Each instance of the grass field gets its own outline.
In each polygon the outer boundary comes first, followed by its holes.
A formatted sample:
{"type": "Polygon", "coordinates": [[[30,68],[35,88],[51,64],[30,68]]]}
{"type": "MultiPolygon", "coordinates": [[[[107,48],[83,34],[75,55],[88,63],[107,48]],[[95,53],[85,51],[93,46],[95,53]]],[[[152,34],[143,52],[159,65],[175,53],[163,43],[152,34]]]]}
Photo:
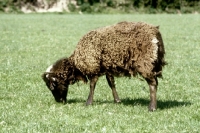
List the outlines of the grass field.
{"type": "Polygon", "coordinates": [[[142,133],[146,132],[159,133],[194,133],[200,131],[200,79],[199,75],[200,71],[200,15],[169,15],[165,14],[159,15],[80,15],[76,14],[72,15],[64,14],[0,14],[0,113],[0,133],[42,133],[46,132],[51,133],[67,132],[72,133],[77,133],[81,132],[90,133],[96,132],[111,133],[133,133],[142,133]],[[116,84],[119,95],[123,103],[119,104],[114,104],[112,94],[110,89],[106,82],[105,77],[101,77],[96,87],[94,98],[94,104],[88,107],[84,106],[86,100],[89,92],[89,85],[86,85],[81,82],[69,87],[68,104],[64,105],[55,102],[52,95],[45,85],[40,76],[46,69],[50,65],[58,59],[62,57],[71,55],[77,43],[82,36],[90,30],[100,27],[116,23],[123,20],[132,21],[144,21],[156,25],[160,25],[160,30],[162,34],[165,45],[166,53],[166,60],[168,64],[164,69],[163,73],[164,79],[159,79],[158,95],[158,107],[157,111],[150,113],[147,108],[149,101],[149,90],[146,82],[134,78],[130,79],[126,78],[116,78],[116,84]]]}

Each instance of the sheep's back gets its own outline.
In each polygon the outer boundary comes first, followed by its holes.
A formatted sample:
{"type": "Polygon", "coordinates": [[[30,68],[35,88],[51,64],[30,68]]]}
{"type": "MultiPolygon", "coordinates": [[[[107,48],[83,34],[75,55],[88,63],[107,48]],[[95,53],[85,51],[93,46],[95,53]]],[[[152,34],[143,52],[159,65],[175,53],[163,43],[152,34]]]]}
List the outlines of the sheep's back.
{"type": "Polygon", "coordinates": [[[153,74],[154,69],[156,60],[158,60],[158,47],[163,47],[162,37],[156,37],[160,35],[158,29],[154,26],[146,24],[141,22],[137,23],[129,22],[122,22],[115,25],[97,29],[92,31],[87,34],[80,40],[74,53],[75,64],[77,68],[86,74],[92,74],[99,73],[102,67],[108,70],[113,70],[115,73],[119,70],[124,70],[128,71],[132,76],[139,72],[142,76],[146,77],[153,74]]]}

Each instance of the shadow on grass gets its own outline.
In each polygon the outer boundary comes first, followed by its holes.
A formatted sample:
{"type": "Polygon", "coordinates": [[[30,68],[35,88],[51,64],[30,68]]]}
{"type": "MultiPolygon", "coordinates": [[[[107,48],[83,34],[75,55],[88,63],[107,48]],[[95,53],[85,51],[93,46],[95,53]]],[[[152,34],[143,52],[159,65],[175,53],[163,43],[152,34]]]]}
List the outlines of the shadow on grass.
{"type": "Polygon", "coordinates": [[[82,99],[67,99],[67,104],[82,103],[85,103],[86,101],[85,99],[85,101],[82,99]]]}
{"type": "MultiPolygon", "coordinates": [[[[162,110],[163,109],[167,109],[175,107],[186,106],[192,105],[191,104],[191,103],[187,101],[182,102],[175,100],[168,100],[164,101],[158,100],[157,103],[157,108],[162,110]]],[[[125,105],[131,105],[136,106],[134,105],[148,106],[150,101],[151,100],[141,98],[137,99],[133,99],[128,98],[124,99],[121,99],[122,102],[121,103],[125,105]]]]}
{"type": "MultiPolygon", "coordinates": [[[[92,104],[92,105],[96,105],[107,104],[114,104],[114,101],[106,100],[97,100],[99,99],[95,100],[95,98],[92,104]]],[[[82,103],[85,105],[86,105],[86,100],[88,99],[69,99],[67,102],[67,104],[82,103]]]]}
{"type": "MultiPolygon", "coordinates": [[[[163,109],[167,109],[175,107],[187,106],[191,105],[191,103],[187,101],[179,102],[181,101],[173,100],[168,100],[164,101],[158,100],[157,103],[157,108],[162,110],[163,109]]],[[[124,98],[126,99],[121,99],[121,104],[129,106],[128,105],[136,106],[139,105],[144,106],[148,106],[150,101],[149,99],[137,98],[139,99],[124,98]]],[[[67,104],[80,103],[86,104],[86,100],[80,99],[69,99],[67,102],[67,104]]],[[[113,103],[114,105],[114,101],[106,100],[101,101],[99,100],[94,100],[93,104],[105,104],[103,103],[111,104],[113,103]]]]}

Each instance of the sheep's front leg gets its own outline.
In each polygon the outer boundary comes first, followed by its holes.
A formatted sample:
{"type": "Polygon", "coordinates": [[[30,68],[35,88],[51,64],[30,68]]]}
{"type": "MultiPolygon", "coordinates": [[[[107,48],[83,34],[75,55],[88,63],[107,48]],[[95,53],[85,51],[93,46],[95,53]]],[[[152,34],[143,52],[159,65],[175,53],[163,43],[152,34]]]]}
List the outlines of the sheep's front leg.
{"type": "Polygon", "coordinates": [[[89,95],[87,100],[86,105],[91,105],[93,101],[93,97],[96,84],[97,80],[98,80],[98,76],[94,75],[96,76],[92,76],[88,79],[90,79],[90,90],[89,95]]]}
{"type": "Polygon", "coordinates": [[[121,101],[118,96],[115,86],[115,85],[114,81],[115,83],[114,78],[111,74],[106,74],[106,78],[109,85],[112,90],[112,93],[114,98],[114,102],[117,103],[121,102],[121,101]]]}
{"type": "Polygon", "coordinates": [[[156,77],[155,77],[151,79],[146,79],[147,82],[149,86],[150,92],[150,98],[149,111],[155,111],[157,107],[157,104],[156,95],[158,82],[156,77]]]}

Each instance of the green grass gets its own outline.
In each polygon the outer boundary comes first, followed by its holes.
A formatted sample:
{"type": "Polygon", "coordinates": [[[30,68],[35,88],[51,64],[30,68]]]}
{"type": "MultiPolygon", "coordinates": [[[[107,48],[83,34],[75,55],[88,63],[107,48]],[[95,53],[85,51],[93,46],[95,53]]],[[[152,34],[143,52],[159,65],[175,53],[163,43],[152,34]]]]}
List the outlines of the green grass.
{"type": "Polygon", "coordinates": [[[84,132],[88,133],[99,132],[113,133],[126,132],[135,132],[139,133],[143,132],[164,133],[180,133],[196,132],[200,131],[200,79],[199,75],[200,71],[200,39],[199,35],[200,27],[200,15],[169,15],[165,14],[159,15],[89,15],[29,14],[1,14],[0,17],[0,110],[0,132],[5,133],[9,132],[14,133],[19,133],[28,132],[32,133],[47,132],[51,133],[66,132],[84,132]],[[132,21],[144,21],[156,25],[160,25],[160,30],[163,36],[166,52],[166,60],[168,64],[164,69],[163,73],[164,79],[159,79],[158,98],[158,108],[156,112],[150,113],[147,108],[149,101],[149,92],[147,83],[136,78],[129,79],[124,77],[116,79],[117,91],[123,103],[114,105],[111,91],[106,82],[105,77],[101,77],[97,84],[94,97],[94,104],[88,107],[84,106],[86,100],[89,92],[89,86],[82,83],[76,84],[69,87],[68,104],[64,105],[55,102],[52,95],[45,85],[40,76],[46,69],[50,65],[58,59],[62,57],[71,55],[77,43],[82,36],[90,30],[100,27],[116,23],[123,20],[132,21]]]}

